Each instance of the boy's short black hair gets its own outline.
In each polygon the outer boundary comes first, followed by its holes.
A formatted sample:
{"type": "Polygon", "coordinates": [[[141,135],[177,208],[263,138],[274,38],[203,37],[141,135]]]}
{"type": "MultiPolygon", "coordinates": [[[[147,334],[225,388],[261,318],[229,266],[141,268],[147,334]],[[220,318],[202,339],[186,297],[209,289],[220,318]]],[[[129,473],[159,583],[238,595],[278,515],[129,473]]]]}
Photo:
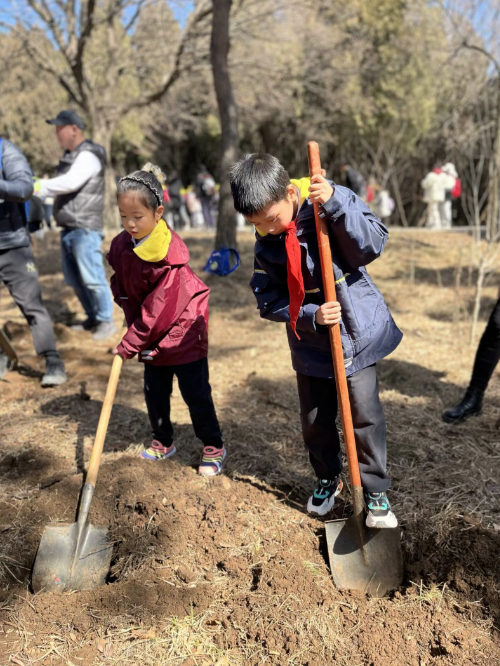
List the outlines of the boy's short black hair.
{"type": "Polygon", "coordinates": [[[262,211],[268,206],[286,199],[287,193],[287,188],[290,184],[290,179],[288,174],[277,158],[269,154],[263,153],[254,153],[246,155],[229,169],[230,183],[236,211],[246,216],[251,216],[262,211]]]}

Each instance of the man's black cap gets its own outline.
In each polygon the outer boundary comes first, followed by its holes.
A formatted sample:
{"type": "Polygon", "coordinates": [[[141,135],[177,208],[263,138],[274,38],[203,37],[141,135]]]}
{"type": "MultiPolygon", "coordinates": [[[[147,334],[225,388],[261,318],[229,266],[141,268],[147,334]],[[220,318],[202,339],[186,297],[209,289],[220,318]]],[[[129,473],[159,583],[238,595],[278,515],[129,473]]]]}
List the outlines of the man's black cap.
{"type": "Polygon", "coordinates": [[[75,125],[82,130],[85,129],[85,124],[81,117],[75,112],[71,110],[64,110],[59,113],[55,119],[45,120],[49,124],[59,126],[75,125]]]}

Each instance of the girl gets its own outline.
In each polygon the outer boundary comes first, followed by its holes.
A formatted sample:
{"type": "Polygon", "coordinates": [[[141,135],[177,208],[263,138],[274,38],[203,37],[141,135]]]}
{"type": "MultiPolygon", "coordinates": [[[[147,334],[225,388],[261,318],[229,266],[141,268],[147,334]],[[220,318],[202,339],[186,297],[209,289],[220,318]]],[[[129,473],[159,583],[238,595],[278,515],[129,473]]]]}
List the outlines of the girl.
{"type": "Polygon", "coordinates": [[[147,408],[153,431],[152,445],[141,453],[142,458],[155,461],[169,458],[176,453],[170,416],[170,399],[174,375],[177,376],[180,392],[189,409],[195,433],[204,444],[202,460],[198,472],[206,477],[220,474],[226,453],[212,399],[207,359],[208,347],[208,307],[209,289],[194,273],[188,265],[189,252],[181,238],[167,226],[162,217],[164,211],[162,185],[164,176],[159,168],[148,163],[142,169],[120,179],[117,190],[117,201],[124,230],[112,241],[108,260],[115,272],[111,280],[111,287],[115,300],[123,309],[129,328],[122,341],[112,352],[127,360],[136,355],[145,364],[144,385],[147,408]]]}

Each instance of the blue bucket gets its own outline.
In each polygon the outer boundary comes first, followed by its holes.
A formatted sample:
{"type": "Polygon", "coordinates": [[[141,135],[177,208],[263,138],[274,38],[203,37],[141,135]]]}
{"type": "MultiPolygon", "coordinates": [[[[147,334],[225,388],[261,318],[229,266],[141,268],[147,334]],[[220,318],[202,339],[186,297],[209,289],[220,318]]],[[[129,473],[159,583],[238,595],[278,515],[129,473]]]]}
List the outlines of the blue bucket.
{"type": "Polygon", "coordinates": [[[236,249],[223,247],[219,250],[213,251],[208,260],[204,268],[204,272],[215,274],[221,276],[227,276],[236,270],[240,263],[240,258],[236,249]],[[231,266],[232,261],[235,263],[231,266]]]}

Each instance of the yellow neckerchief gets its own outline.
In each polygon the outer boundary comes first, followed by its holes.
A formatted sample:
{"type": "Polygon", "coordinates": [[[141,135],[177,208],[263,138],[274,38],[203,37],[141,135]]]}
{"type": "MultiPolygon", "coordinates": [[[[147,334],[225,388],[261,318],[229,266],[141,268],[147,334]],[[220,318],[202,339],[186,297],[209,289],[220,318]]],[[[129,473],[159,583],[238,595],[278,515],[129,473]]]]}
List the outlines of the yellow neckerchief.
{"type": "Polygon", "coordinates": [[[139,258],[147,262],[157,262],[161,261],[166,257],[169,247],[172,235],[164,220],[161,217],[154,229],[143,243],[134,248],[134,251],[139,258]]]}
{"type": "Polygon", "coordinates": [[[291,179],[291,184],[295,186],[299,190],[300,200],[299,205],[299,209],[307,198],[308,198],[310,193],[309,189],[311,181],[310,182],[310,177],[305,177],[300,179],[291,179]]]}
{"type": "MultiPolygon", "coordinates": [[[[298,211],[303,203],[309,196],[310,178],[309,177],[305,177],[300,179],[291,179],[291,184],[295,186],[299,193],[299,200],[298,211]]],[[[268,235],[264,232],[261,232],[257,226],[256,229],[257,233],[261,236],[268,235]]]]}

